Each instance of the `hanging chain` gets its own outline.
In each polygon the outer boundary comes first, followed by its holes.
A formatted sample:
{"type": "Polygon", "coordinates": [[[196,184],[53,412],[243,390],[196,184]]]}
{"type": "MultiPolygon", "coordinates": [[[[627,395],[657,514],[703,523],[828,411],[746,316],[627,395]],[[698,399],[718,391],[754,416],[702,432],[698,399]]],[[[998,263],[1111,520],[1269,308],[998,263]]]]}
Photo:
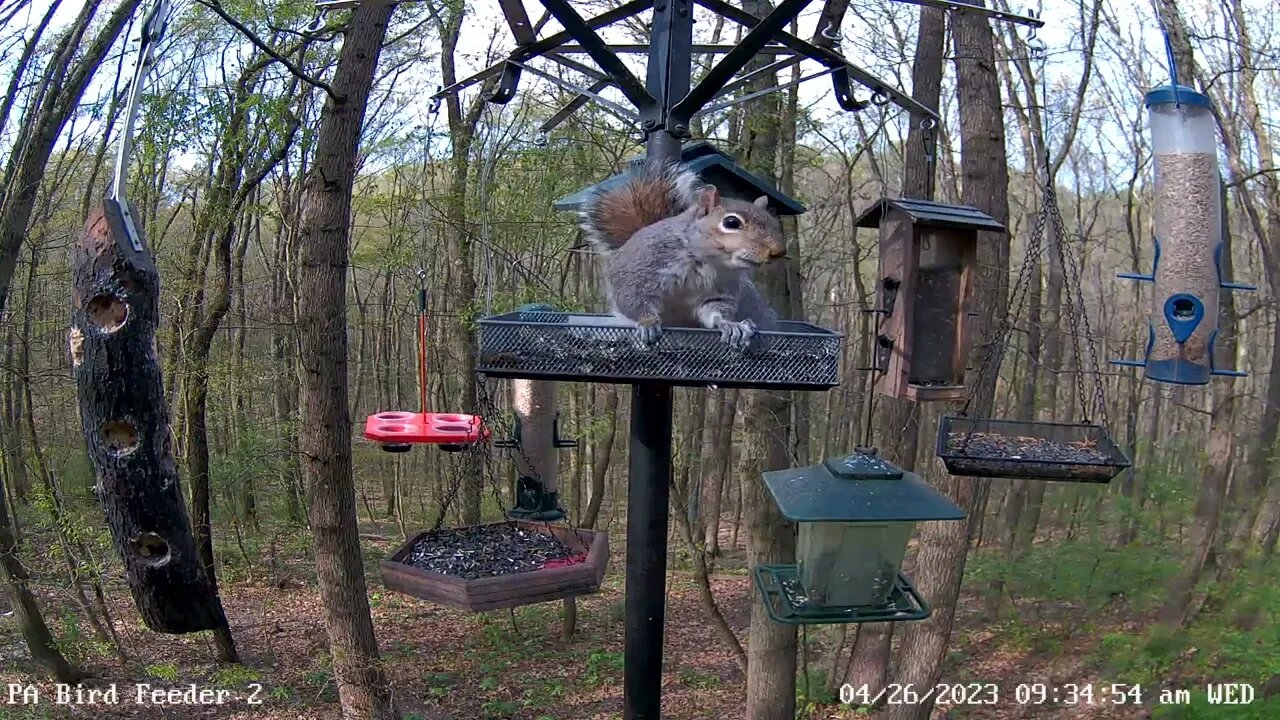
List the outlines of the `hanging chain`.
{"type": "Polygon", "coordinates": [[[1084,374],[1088,371],[1094,376],[1094,390],[1092,400],[1092,412],[1104,430],[1109,430],[1104,384],[1096,341],[1091,329],[1083,295],[1082,285],[1077,267],[1066,251],[1066,237],[1065,226],[1052,185],[1046,184],[1044,203],[1046,212],[1051,213],[1055,227],[1056,254],[1063,269],[1066,295],[1066,308],[1073,338],[1072,345],[1076,366],[1076,382],[1083,422],[1089,425],[1091,416],[1090,399],[1084,385],[1084,374]]]}

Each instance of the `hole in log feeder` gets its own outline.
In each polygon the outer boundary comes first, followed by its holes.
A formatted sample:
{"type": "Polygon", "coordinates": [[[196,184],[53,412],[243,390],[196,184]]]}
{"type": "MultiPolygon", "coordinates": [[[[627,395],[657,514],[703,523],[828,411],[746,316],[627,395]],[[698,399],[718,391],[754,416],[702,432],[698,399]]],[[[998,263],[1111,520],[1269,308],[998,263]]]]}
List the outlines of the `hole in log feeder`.
{"type": "Polygon", "coordinates": [[[130,542],[135,554],[145,562],[153,566],[160,566],[168,562],[170,555],[169,545],[161,536],[154,532],[147,532],[134,537],[130,542]]]}
{"type": "Polygon", "coordinates": [[[102,423],[100,427],[100,435],[103,443],[109,452],[116,457],[122,457],[131,453],[137,448],[138,438],[135,426],[127,421],[115,420],[109,420],[102,423]]]}
{"type": "Polygon", "coordinates": [[[1195,316],[1195,305],[1191,300],[1184,298],[1179,298],[1172,303],[1172,307],[1173,315],[1179,319],[1189,319],[1195,316]]]}
{"type": "Polygon", "coordinates": [[[108,294],[101,294],[89,301],[87,308],[87,316],[92,323],[104,332],[111,333],[120,329],[128,318],[128,305],[115,296],[108,294]]]}
{"type": "Polygon", "coordinates": [[[78,367],[83,362],[84,352],[83,348],[84,338],[83,334],[79,328],[73,326],[68,333],[68,338],[71,360],[73,369],[78,367]]]}

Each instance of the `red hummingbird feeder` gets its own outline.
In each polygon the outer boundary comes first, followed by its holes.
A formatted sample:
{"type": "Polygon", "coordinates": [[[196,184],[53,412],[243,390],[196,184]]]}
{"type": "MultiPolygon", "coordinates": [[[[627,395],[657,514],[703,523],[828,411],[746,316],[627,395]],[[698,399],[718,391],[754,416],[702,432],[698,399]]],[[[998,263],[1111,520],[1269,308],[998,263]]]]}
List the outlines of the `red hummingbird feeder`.
{"type": "Polygon", "coordinates": [[[446,452],[459,452],[469,445],[487,440],[491,434],[481,416],[461,413],[440,413],[428,412],[426,347],[427,331],[427,291],[425,287],[425,271],[419,271],[418,276],[424,286],[419,289],[418,339],[418,375],[420,412],[386,411],[367,416],[364,437],[379,444],[386,452],[407,452],[416,444],[436,445],[446,452]]]}

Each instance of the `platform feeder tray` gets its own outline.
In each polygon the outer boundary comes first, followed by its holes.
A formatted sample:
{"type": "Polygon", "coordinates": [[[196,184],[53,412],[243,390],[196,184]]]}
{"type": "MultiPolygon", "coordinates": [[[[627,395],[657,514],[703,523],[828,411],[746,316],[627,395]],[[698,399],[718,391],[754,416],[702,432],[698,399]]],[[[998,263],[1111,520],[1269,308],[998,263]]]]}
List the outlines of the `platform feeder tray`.
{"type": "Polygon", "coordinates": [[[634,327],[611,315],[568,313],[512,313],[479,319],[480,345],[477,372],[496,377],[632,384],[652,382],[688,387],[709,386],[732,388],[824,390],[839,385],[839,364],[843,335],[808,323],[781,321],[775,331],[759,332],[750,348],[738,351],[721,342],[721,332],[699,328],[665,328],[662,338],[649,349],[638,344],[634,327]]]}
{"type": "Polygon", "coordinates": [[[960,476],[1106,483],[1132,464],[1101,426],[1090,424],[1071,424],[955,417],[947,416],[939,424],[936,453],[951,475],[960,476]]]}
{"type": "Polygon", "coordinates": [[[931,609],[905,576],[900,574],[885,603],[872,606],[810,606],[796,565],[759,565],[754,570],[755,581],[769,616],[775,622],[792,625],[914,621],[926,619],[931,615],[931,609]]]}
{"type": "Polygon", "coordinates": [[[606,569],[609,551],[607,533],[599,530],[577,529],[541,522],[512,521],[434,531],[439,534],[453,534],[511,527],[527,532],[554,536],[573,554],[586,553],[585,561],[555,567],[476,577],[429,571],[409,563],[420,541],[433,535],[432,530],[419,533],[382,561],[380,567],[383,583],[388,589],[442,605],[478,612],[533,604],[598,592],[606,569]]]}

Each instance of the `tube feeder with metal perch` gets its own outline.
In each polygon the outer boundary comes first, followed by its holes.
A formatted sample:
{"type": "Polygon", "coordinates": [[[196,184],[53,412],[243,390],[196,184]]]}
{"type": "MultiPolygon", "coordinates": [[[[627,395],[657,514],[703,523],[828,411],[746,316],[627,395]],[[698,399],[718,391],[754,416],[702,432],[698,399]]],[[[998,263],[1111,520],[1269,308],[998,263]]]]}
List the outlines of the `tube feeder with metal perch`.
{"type": "Polygon", "coordinates": [[[1114,360],[1113,364],[1143,368],[1146,380],[1183,385],[1205,385],[1214,376],[1244,377],[1246,373],[1218,367],[1215,348],[1218,331],[1220,290],[1251,291],[1257,288],[1223,278],[1224,223],[1223,198],[1218,162],[1216,124],[1209,96],[1175,83],[1150,90],[1145,97],[1154,160],[1153,219],[1155,232],[1153,268],[1151,274],[1121,273],[1117,277],[1154,284],[1143,360],[1114,360]]]}

